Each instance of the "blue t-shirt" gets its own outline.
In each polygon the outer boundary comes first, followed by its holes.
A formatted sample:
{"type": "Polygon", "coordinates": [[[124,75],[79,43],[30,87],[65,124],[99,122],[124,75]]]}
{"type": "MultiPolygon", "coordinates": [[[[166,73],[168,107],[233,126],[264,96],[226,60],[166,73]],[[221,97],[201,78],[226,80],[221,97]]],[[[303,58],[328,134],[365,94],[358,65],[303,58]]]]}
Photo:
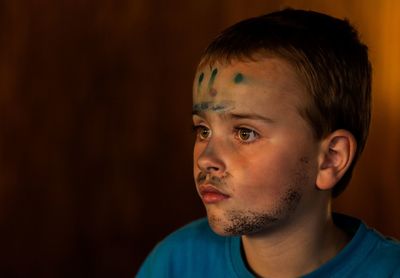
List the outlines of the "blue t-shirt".
{"type": "MultiPolygon", "coordinates": [[[[138,278],[157,277],[238,277],[242,278],[255,276],[247,269],[241,253],[241,237],[223,237],[216,234],[210,229],[207,219],[200,219],[176,231],[158,244],[148,257],[137,274],[138,278]]],[[[354,235],[349,243],[333,258],[311,273],[303,277],[379,277],[400,277],[400,243],[385,237],[367,226],[359,220],[342,215],[334,214],[334,220],[337,225],[349,231],[353,231],[354,235]]]]}

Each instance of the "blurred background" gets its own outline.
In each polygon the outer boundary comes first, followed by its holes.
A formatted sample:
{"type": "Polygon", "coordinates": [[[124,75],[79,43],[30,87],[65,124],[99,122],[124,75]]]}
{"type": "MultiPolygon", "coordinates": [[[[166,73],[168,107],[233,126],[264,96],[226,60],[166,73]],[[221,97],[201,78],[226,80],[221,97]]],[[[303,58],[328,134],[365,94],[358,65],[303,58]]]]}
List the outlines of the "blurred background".
{"type": "Polygon", "coordinates": [[[350,187],[335,203],[336,210],[362,218],[370,225],[386,234],[400,238],[400,77],[400,2],[393,0],[370,1],[357,0],[322,1],[318,0],[290,1],[228,0],[180,1],[139,0],[55,1],[46,0],[28,1],[0,1],[0,277],[133,277],[147,254],[159,240],[178,227],[204,215],[202,204],[195,193],[192,175],[191,86],[194,70],[203,49],[218,32],[239,20],[289,6],[320,11],[342,18],[347,17],[359,30],[363,39],[369,46],[374,69],[374,94],[373,119],[369,140],[350,187]]]}

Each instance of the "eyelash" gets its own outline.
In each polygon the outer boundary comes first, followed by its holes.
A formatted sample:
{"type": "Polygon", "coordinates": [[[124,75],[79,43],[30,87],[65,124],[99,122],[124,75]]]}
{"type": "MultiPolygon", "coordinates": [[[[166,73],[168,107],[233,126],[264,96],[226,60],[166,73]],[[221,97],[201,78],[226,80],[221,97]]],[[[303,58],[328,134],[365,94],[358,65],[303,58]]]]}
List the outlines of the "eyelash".
{"type": "Polygon", "coordinates": [[[259,138],[259,134],[255,131],[253,129],[242,127],[235,127],[234,130],[234,134],[237,138],[239,142],[239,143],[244,144],[249,144],[253,143],[259,138]],[[250,141],[246,141],[239,138],[239,133],[240,131],[244,131],[248,132],[253,133],[255,138],[254,139],[250,141]]]}
{"type": "MultiPolygon", "coordinates": [[[[253,130],[253,129],[242,127],[234,127],[233,129],[233,133],[238,142],[242,144],[250,144],[255,142],[259,137],[259,133],[253,130]],[[246,141],[241,139],[240,138],[239,132],[243,131],[250,133],[253,133],[255,138],[254,139],[250,141],[246,141]]],[[[206,138],[202,138],[200,137],[200,133],[201,129],[207,130],[207,131],[211,133],[211,131],[207,126],[203,125],[193,125],[192,128],[193,131],[199,139],[200,141],[204,141],[208,139],[208,137],[206,138]]]]}
{"type": "Polygon", "coordinates": [[[211,132],[211,130],[207,127],[204,125],[194,125],[193,124],[192,129],[195,134],[198,139],[199,137],[200,142],[201,141],[207,140],[200,137],[200,133],[201,129],[206,129],[211,132]]]}

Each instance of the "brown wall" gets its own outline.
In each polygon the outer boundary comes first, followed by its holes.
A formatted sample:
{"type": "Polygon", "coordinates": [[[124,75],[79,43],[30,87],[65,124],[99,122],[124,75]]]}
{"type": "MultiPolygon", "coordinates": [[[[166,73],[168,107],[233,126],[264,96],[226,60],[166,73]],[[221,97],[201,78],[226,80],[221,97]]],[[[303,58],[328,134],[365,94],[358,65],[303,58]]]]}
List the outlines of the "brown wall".
{"type": "Polygon", "coordinates": [[[370,45],[372,61],[375,67],[374,92],[374,118],[367,148],[356,172],[352,185],[336,203],[337,209],[363,218],[369,224],[390,235],[400,237],[400,170],[400,77],[400,4],[396,1],[269,1],[247,0],[230,1],[218,0],[192,1],[122,0],[72,1],[0,1],[0,277],[133,277],[143,259],[156,242],[180,225],[203,215],[202,205],[195,194],[191,171],[191,84],[193,72],[201,51],[218,31],[243,18],[264,13],[287,5],[323,11],[339,17],[348,17],[359,29],[365,41],[370,45]]]}

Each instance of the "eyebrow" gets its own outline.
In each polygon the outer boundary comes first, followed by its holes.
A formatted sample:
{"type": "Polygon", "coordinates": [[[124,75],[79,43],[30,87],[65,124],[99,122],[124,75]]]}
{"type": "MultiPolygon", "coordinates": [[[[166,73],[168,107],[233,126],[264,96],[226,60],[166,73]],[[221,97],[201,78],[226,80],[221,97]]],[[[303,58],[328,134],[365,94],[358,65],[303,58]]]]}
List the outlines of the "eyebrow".
{"type": "MultiPolygon", "coordinates": [[[[255,120],[262,121],[269,124],[277,122],[271,118],[259,115],[260,114],[250,113],[223,113],[224,117],[230,118],[236,120],[247,119],[251,120],[255,120]]],[[[204,110],[196,110],[194,109],[192,113],[192,115],[194,115],[203,116],[205,112],[204,110]]]]}
{"type": "Polygon", "coordinates": [[[268,117],[262,116],[258,114],[252,113],[231,113],[227,114],[227,116],[233,119],[237,119],[237,120],[241,119],[245,119],[256,120],[262,121],[270,124],[271,123],[275,123],[276,121],[268,117]]]}

